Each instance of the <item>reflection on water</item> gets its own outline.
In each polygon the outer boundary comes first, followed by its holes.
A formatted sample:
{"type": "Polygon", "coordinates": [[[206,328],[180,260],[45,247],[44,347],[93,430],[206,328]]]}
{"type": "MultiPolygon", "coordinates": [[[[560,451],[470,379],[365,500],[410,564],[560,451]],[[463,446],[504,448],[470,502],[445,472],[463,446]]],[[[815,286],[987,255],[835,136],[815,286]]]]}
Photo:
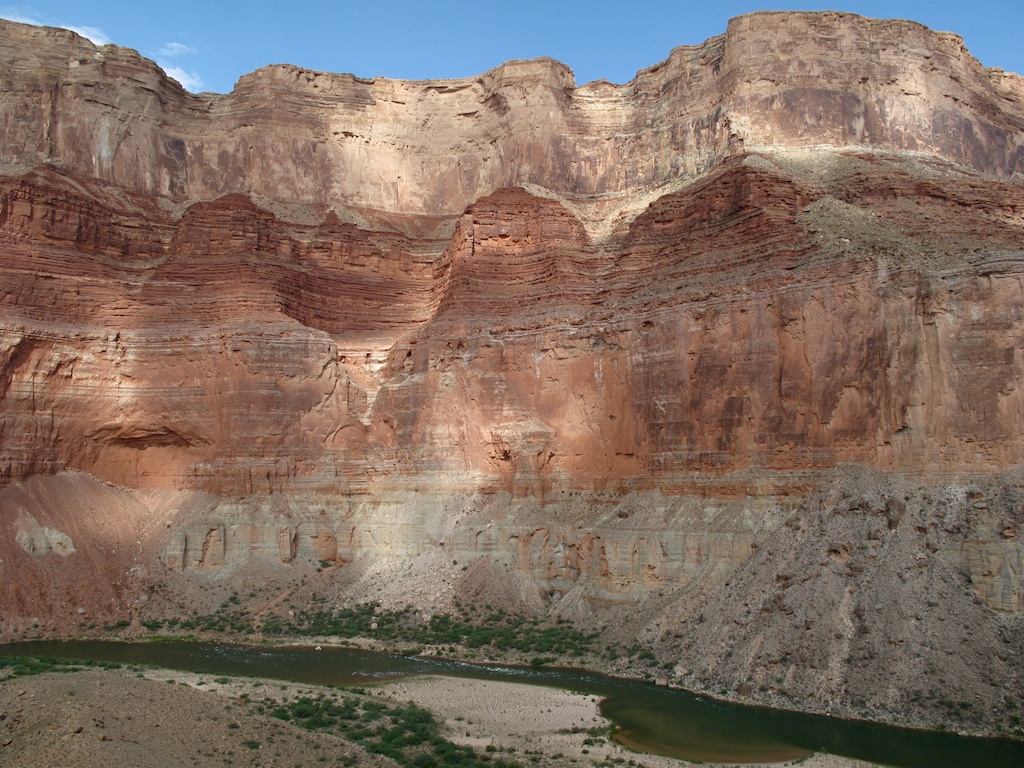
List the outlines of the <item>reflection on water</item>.
{"type": "Polygon", "coordinates": [[[261,676],[314,684],[360,685],[426,674],[528,683],[556,687],[603,697],[602,712],[623,729],[617,738],[630,748],[708,762],[769,762],[796,759],[816,750],[906,768],[1000,768],[1024,766],[1024,742],[969,738],[712,701],[691,693],[576,670],[543,668],[521,668],[376,653],[346,648],[260,647],[174,641],[145,643],[85,641],[43,641],[0,646],[0,655],[45,655],[151,665],[212,674],[261,676]]]}
{"type": "Polygon", "coordinates": [[[652,707],[650,703],[627,696],[607,698],[601,708],[604,715],[624,728],[615,738],[625,746],[642,751],[648,751],[705,762],[779,762],[796,760],[809,755],[812,751],[790,744],[779,743],[772,732],[766,733],[746,719],[724,711],[714,711],[714,703],[704,702],[696,707],[652,707]],[[698,709],[697,714],[687,709],[698,709]]]}

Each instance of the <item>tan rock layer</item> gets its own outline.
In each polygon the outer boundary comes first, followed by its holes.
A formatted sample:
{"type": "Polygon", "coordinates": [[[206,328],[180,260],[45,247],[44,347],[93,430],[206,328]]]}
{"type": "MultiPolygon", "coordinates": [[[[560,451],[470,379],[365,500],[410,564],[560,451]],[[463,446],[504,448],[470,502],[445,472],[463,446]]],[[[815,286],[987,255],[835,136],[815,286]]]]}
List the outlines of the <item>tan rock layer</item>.
{"type": "Polygon", "coordinates": [[[667,60],[638,73],[632,82],[618,87],[603,81],[576,87],[570,69],[549,59],[509,63],[471,79],[407,82],[314,72],[287,65],[265,68],[241,78],[230,95],[188,94],[136,52],[112,46],[98,48],[72,33],[3,22],[0,52],[7,63],[0,124],[3,159],[27,164],[52,163],[78,176],[103,179],[126,189],[186,200],[242,192],[323,205],[343,204],[404,214],[452,215],[499,187],[535,184],[563,195],[617,202],[704,172],[740,148],[831,146],[923,151],[984,172],[1009,177],[1024,164],[1024,85],[1018,77],[983,69],[955,35],[933,32],[913,22],[869,20],[846,13],[754,14],[732,20],[725,34],[698,46],[676,48],[667,60]]]}

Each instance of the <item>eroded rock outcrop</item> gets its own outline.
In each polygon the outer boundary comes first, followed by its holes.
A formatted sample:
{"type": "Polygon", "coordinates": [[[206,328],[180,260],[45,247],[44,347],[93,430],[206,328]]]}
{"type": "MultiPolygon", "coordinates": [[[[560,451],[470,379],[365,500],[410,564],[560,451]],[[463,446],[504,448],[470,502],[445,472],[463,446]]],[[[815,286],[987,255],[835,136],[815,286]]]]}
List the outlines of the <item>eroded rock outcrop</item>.
{"type": "Polygon", "coordinates": [[[812,698],[835,702],[856,700],[875,712],[914,710],[910,703],[935,707],[953,690],[969,710],[982,700],[997,712],[1014,708],[1020,673],[1017,661],[1022,647],[1018,624],[991,619],[993,610],[1006,616],[1024,583],[1010,552],[990,528],[982,503],[1013,511],[1005,524],[1012,533],[1020,525],[1022,504],[1020,480],[922,489],[881,475],[854,475],[808,497],[798,511],[759,545],[758,550],[715,592],[686,596],[665,610],[662,641],[675,649],[685,673],[700,681],[712,669],[725,673],[733,690],[745,690],[746,696],[812,698]],[[677,611],[696,620],[672,620],[677,611]]]}
{"type": "Polygon", "coordinates": [[[1020,468],[1024,454],[1024,80],[980,65],[956,37],[912,24],[831,13],[742,16],[705,45],[681,48],[625,85],[575,84],[568,68],[549,60],[509,63],[473,79],[408,83],[271,66],[242,78],[232,93],[189,95],[133,50],[95,46],[69,32],[0,22],[0,585],[3,640],[37,624],[54,634],[106,621],[209,610],[240,587],[267,616],[304,601],[415,603],[425,612],[449,610],[459,597],[631,630],[677,660],[676,680],[796,697],[796,705],[884,715],[908,704],[907,676],[942,667],[944,683],[984,707],[1011,705],[998,680],[1019,679],[1022,608],[1020,468]]]}

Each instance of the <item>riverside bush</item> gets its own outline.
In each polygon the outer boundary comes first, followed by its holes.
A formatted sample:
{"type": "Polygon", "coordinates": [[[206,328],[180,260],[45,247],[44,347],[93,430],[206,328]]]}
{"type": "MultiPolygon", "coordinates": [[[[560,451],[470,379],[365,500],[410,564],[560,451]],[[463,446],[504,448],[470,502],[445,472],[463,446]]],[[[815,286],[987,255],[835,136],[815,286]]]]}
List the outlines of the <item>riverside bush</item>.
{"type": "Polygon", "coordinates": [[[480,755],[469,747],[457,745],[440,736],[436,720],[429,711],[414,704],[392,706],[372,700],[359,700],[349,697],[340,700],[322,695],[315,697],[306,696],[283,702],[267,697],[261,703],[272,716],[310,730],[333,732],[359,744],[371,752],[381,754],[411,768],[517,768],[517,764],[492,759],[490,755],[480,755]]]}
{"type": "Polygon", "coordinates": [[[87,669],[119,669],[123,666],[117,663],[104,661],[67,659],[45,656],[0,656],[0,679],[28,676],[50,672],[75,672],[87,669]]]}
{"type": "Polygon", "coordinates": [[[151,629],[163,627],[188,631],[250,634],[259,630],[265,636],[293,636],[353,638],[371,637],[380,641],[435,646],[457,646],[494,652],[517,652],[542,656],[580,655],[593,651],[593,645],[599,634],[582,632],[563,619],[553,625],[543,626],[536,620],[499,610],[473,616],[470,609],[462,608],[458,615],[448,614],[434,615],[424,622],[411,607],[395,611],[383,611],[376,603],[365,603],[354,607],[295,611],[292,617],[268,616],[258,619],[229,601],[212,614],[175,621],[146,620],[142,625],[151,629]]]}

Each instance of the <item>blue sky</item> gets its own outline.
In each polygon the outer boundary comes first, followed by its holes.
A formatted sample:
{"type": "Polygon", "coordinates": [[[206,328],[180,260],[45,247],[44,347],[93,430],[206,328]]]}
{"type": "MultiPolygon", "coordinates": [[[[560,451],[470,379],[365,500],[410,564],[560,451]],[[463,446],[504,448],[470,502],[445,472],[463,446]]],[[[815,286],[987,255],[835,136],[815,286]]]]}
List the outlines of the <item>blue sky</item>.
{"type": "Polygon", "coordinates": [[[912,18],[933,28],[961,33],[972,53],[985,64],[1024,74],[1024,0],[828,0],[824,2],[716,0],[590,0],[516,0],[464,2],[444,1],[332,0],[309,2],[210,0],[176,0],[172,2],[120,2],[116,0],[0,0],[0,18],[74,28],[99,43],[111,42],[134,49],[157,62],[191,91],[229,92],[238,77],[267,64],[288,63],[319,70],[408,79],[469,77],[512,59],[550,56],[573,67],[578,84],[603,77],[618,83],[630,81],[637,70],[661,61],[676,45],[695,44],[724,31],[729,17],[756,10],[845,10],[868,16],[912,18]]]}

